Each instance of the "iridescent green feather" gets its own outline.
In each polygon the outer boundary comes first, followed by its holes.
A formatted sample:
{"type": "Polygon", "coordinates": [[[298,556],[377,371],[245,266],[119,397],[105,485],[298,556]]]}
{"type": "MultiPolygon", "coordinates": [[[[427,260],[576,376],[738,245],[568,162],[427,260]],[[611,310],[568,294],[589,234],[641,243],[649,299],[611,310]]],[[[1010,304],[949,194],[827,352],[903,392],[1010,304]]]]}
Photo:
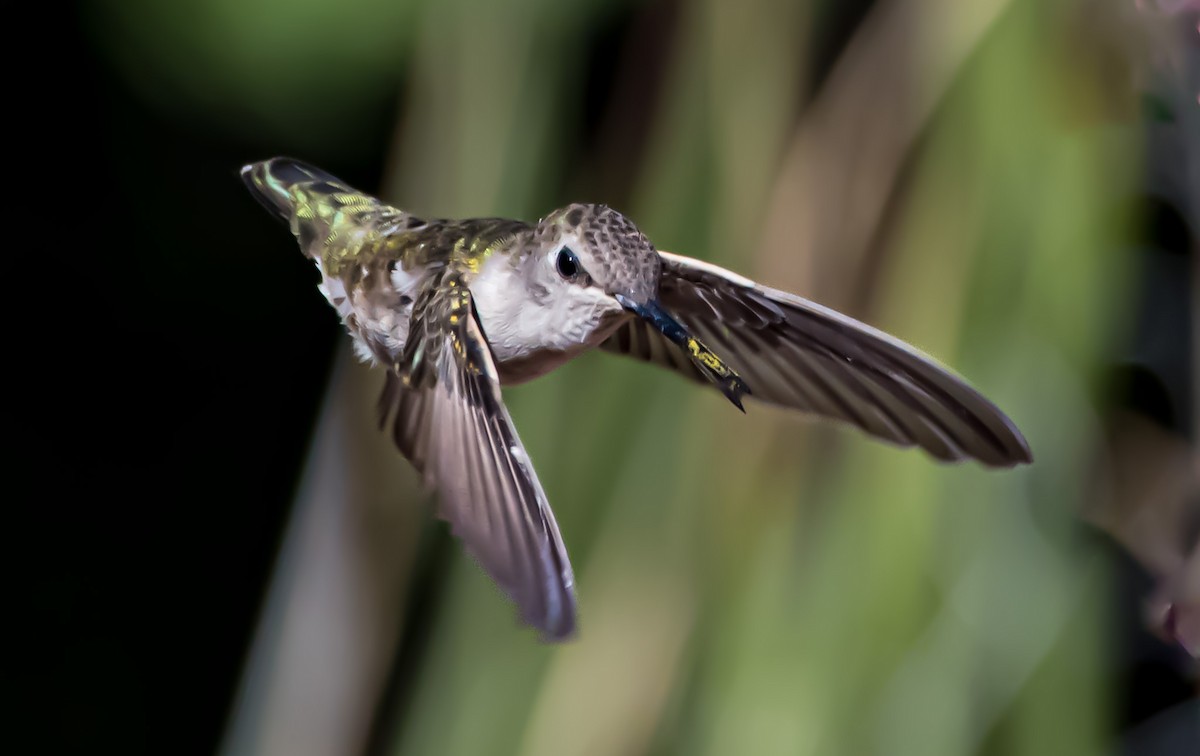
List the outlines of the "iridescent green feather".
{"type": "Polygon", "coordinates": [[[287,158],[276,158],[246,166],[242,178],[260,202],[288,223],[306,254],[320,261],[326,275],[352,281],[369,273],[361,268],[396,263],[406,270],[443,264],[474,272],[488,255],[507,244],[515,235],[530,228],[526,223],[507,219],[487,218],[454,221],[421,219],[357,191],[320,170],[287,158]]]}

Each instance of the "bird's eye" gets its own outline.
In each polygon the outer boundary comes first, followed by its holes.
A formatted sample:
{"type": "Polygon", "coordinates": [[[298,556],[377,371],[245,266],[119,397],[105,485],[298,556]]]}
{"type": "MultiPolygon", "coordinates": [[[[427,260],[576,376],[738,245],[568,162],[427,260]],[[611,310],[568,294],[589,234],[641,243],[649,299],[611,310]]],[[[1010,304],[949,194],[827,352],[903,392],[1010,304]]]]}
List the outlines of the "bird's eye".
{"type": "Polygon", "coordinates": [[[574,253],[569,249],[565,247],[559,251],[556,261],[557,272],[565,279],[569,280],[574,278],[580,273],[580,267],[578,259],[574,253]]]}

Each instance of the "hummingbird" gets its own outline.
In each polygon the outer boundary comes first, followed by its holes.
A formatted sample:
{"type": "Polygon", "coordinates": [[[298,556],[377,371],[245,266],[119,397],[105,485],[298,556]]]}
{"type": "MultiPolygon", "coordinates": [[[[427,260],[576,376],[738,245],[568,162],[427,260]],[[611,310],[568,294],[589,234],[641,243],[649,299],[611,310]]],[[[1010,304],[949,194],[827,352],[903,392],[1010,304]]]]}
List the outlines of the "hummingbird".
{"type": "Polygon", "coordinates": [[[521,618],[549,642],[571,638],[577,625],[574,579],[567,551],[544,491],[502,399],[501,387],[532,380],[595,348],[652,363],[717,389],[744,413],[743,397],[852,425],[874,437],[903,447],[917,446],[941,462],[972,460],[999,469],[1033,461],[1027,442],[1010,418],[961,378],[906,343],[814,301],[768,287],[713,264],[657,249],[628,217],[603,204],[570,204],[532,223],[507,218],[425,219],[390,205],[300,160],[279,157],[243,166],[240,175],[255,198],[288,226],[321,277],[318,289],[340,316],[360,358],[387,370],[377,412],[379,424],[437,495],[439,513],[473,558],[515,604],[521,618]]]}

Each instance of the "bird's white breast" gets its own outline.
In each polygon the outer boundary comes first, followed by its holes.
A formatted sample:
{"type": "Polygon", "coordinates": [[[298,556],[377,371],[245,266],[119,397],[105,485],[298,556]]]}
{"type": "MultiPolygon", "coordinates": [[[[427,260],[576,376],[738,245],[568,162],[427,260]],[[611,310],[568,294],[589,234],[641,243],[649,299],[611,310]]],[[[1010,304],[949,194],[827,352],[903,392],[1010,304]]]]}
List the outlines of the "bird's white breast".
{"type": "Polygon", "coordinates": [[[603,340],[616,327],[615,322],[602,333],[599,327],[613,319],[604,317],[620,307],[602,291],[553,282],[546,296],[533,297],[520,273],[504,255],[494,255],[485,261],[470,287],[482,327],[503,376],[507,373],[510,382],[518,382],[546,373],[603,340]]]}
{"type": "MultiPolygon", "coordinates": [[[[485,260],[470,286],[475,307],[504,383],[517,383],[545,374],[608,337],[619,323],[620,306],[599,289],[574,286],[552,280],[548,289],[540,289],[540,296],[532,296],[519,270],[504,255],[494,255],[485,260]]],[[[356,354],[364,361],[374,362],[379,357],[362,335],[367,334],[394,359],[403,352],[409,331],[413,304],[428,273],[423,270],[406,271],[398,267],[391,274],[396,297],[369,297],[360,290],[348,290],[341,279],[323,275],[319,289],[345,322],[353,316],[356,327],[349,329],[354,338],[356,354]]]]}

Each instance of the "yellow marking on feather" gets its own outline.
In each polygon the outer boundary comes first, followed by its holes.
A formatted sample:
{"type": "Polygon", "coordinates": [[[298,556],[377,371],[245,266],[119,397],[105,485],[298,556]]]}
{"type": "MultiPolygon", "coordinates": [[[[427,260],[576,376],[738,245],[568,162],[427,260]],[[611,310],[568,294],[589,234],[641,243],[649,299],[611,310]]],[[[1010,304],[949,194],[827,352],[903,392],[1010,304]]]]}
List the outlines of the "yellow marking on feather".
{"type": "Polygon", "coordinates": [[[459,237],[454,243],[451,252],[451,259],[464,264],[469,268],[473,270],[470,255],[465,252],[467,239],[464,237],[459,237]]]}
{"type": "Polygon", "coordinates": [[[500,249],[505,246],[512,240],[512,236],[508,235],[494,240],[485,246],[483,238],[477,237],[472,245],[471,255],[467,262],[467,266],[472,273],[478,273],[482,265],[494,254],[500,249]]]}
{"type": "Polygon", "coordinates": [[[694,338],[689,338],[687,344],[689,350],[692,356],[710,369],[722,375],[726,373],[727,369],[719,358],[710,351],[706,349],[694,338]]]}

